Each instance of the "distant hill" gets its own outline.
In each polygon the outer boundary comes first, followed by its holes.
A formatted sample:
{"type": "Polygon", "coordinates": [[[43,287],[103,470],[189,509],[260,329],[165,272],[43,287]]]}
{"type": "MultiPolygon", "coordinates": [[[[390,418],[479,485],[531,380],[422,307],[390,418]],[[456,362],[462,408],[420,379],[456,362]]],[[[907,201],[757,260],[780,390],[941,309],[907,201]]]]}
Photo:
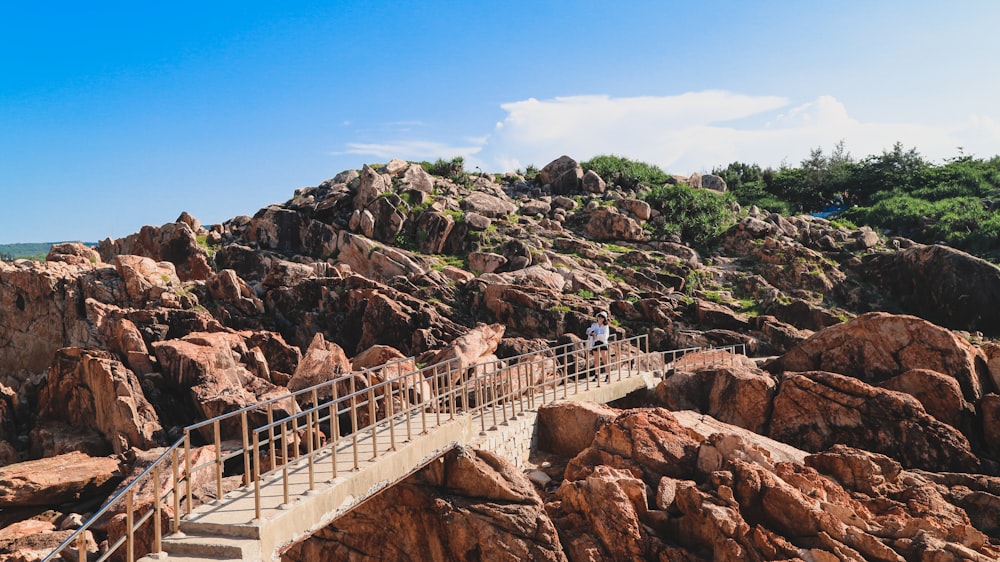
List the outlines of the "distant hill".
{"type": "MultiPolygon", "coordinates": [[[[60,242],[46,242],[42,243],[28,243],[0,244],[0,258],[7,260],[25,258],[43,260],[48,253],[52,245],[60,242]]],[[[90,242],[84,242],[86,246],[96,247],[98,243],[90,242]]]]}

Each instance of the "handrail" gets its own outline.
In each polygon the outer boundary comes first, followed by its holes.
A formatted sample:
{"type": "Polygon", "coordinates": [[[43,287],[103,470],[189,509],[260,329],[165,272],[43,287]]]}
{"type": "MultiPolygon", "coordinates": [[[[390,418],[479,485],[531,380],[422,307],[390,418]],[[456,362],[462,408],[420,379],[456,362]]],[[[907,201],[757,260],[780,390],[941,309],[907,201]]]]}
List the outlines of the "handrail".
{"type": "MultiPolygon", "coordinates": [[[[372,457],[397,448],[396,421],[406,419],[405,441],[413,440],[413,425],[418,418],[422,435],[463,413],[479,416],[481,432],[504,424],[535,405],[539,389],[543,405],[550,389],[554,401],[561,386],[564,399],[572,388],[577,392],[603,386],[599,370],[606,366],[609,378],[614,371],[619,381],[643,370],[642,361],[651,361],[648,336],[644,334],[621,340],[611,340],[607,366],[595,365],[582,342],[573,342],[505,358],[462,366],[460,357],[403,372],[416,362],[411,356],[347,374],[186,426],[182,435],[42,561],[54,560],[75,541],[82,561],[87,560],[84,535],[97,521],[125,502],[129,505],[125,532],[97,560],[107,560],[124,544],[126,561],[134,562],[135,532],[151,521],[153,532],[152,552],[161,552],[161,530],[178,534],[181,520],[195,509],[192,485],[194,473],[215,466],[216,501],[221,500],[225,461],[243,457],[243,488],[255,491],[255,519],[261,519],[260,489],[262,480],[281,471],[284,485],[284,503],[288,503],[288,470],[297,463],[308,463],[310,490],[314,489],[315,460],[323,450],[330,453],[333,477],[337,476],[338,447],[346,443],[352,450],[354,471],[360,469],[359,437],[369,434],[372,457]],[[213,435],[206,446],[214,447],[215,460],[192,466],[192,433],[211,427],[213,435]],[[238,418],[241,436],[238,448],[224,454],[220,427],[238,418]],[[137,516],[132,515],[136,493],[153,478],[152,506],[137,516]],[[275,419],[275,406],[292,399],[292,407],[285,417],[275,419]],[[249,414],[266,414],[266,421],[250,426],[249,414]],[[388,432],[388,442],[379,444],[380,425],[388,432]],[[322,445],[323,426],[329,430],[328,443],[322,445]],[[342,415],[350,418],[348,428],[342,427],[342,415]],[[359,379],[366,381],[364,388],[356,388],[359,379]],[[160,488],[165,473],[168,486],[160,488]],[[339,394],[340,385],[346,386],[347,392],[339,394]],[[271,465],[264,471],[263,458],[271,465]]],[[[685,354],[706,350],[746,353],[743,345],[715,348],[697,347],[660,352],[663,365],[669,353],[672,363],[685,354]]]]}

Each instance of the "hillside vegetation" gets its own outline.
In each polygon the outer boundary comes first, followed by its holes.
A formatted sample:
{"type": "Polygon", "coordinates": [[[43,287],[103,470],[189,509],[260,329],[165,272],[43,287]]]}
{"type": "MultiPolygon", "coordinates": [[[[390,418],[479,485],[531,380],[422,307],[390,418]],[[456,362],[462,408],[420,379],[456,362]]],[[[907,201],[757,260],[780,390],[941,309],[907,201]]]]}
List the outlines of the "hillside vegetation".
{"type": "Polygon", "coordinates": [[[940,165],[929,163],[914,149],[906,150],[899,142],[891,150],[856,161],[844,150],[842,142],[828,156],[818,147],[799,167],[763,168],[757,165],[735,162],[713,171],[724,178],[733,197],[742,205],[753,205],[786,215],[818,212],[831,204],[842,203],[846,208],[838,218],[923,243],[942,243],[994,261],[1000,252],[1000,157],[996,156],[986,160],[960,154],[940,165]]]}

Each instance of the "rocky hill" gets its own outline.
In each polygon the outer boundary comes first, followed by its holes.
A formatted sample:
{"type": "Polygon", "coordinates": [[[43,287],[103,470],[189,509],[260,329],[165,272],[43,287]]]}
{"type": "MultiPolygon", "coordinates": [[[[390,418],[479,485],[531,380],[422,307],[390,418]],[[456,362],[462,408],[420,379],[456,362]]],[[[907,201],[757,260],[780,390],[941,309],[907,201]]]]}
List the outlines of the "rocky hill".
{"type": "MultiPolygon", "coordinates": [[[[791,217],[733,208],[738,220],[707,247],[676,236],[653,237],[661,212],[643,197],[642,186],[623,190],[562,156],[530,182],[517,175],[439,177],[403,160],[343,173],[316,186],[296,190],[290,200],[206,228],[190,216],[90,248],[80,244],[56,244],[44,263],[19,260],[0,267],[0,558],[32,561],[60,541],[151,453],[176,438],[184,426],[353,369],[363,362],[408,356],[426,364],[461,337],[475,334],[487,342],[481,352],[503,358],[579,338],[598,310],[610,313],[617,337],[648,333],[653,350],[744,343],[754,360],[742,366],[679,370],[631,409],[603,409],[579,443],[547,443],[549,485],[533,484],[503,460],[483,451],[457,451],[441,473],[420,473],[289,552],[287,559],[396,560],[389,552],[428,552],[426,560],[505,559],[494,544],[537,560],[846,560],[993,560],[1000,555],[1000,349],[1000,268],[946,246],[925,246],[808,216],[791,217]],[[713,430],[684,428],[680,419],[694,410],[718,420],[713,430]],[[379,511],[392,509],[405,524],[385,525],[379,511]]],[[[580,423],[562,405],[549,414],[547,424],[580,423]]],[[[720,178],[697,178],[688,182],[725,190],[720,178]]]]}

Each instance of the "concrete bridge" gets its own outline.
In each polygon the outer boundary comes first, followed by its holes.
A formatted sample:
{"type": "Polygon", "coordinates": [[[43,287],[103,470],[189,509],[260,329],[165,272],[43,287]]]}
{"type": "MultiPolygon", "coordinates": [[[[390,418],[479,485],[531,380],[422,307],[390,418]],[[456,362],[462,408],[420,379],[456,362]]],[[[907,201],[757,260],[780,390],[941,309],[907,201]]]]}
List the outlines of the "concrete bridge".
{"type": "Polygon", "coordinates": [[[650,388],[679,361],[716,360],[707,356],[723,351],[742,352],[742,348],[689,349],[649,353],[645,335],[612,343],[608,365],[597,367],[579,343],[495,362],[465,365],[458,359],[416,369],[411,358],[346,376],[187,427],[183,436],[44,560],[87,560],[87,544],[93,544],[90,526],[124,510],[124,530],[108,538],[108,544],[97,560],[154,561],[278,560],[286,547],[312,534],[381,490],[400,481],[456,446],[468,446],[500,453],[521,466],[531,450],[538,406],[557,400],[611,402],[641,388],[650,388]],[[198,505],[193,490],[207,484],[217,499],[198,505]],[[239,477],[238,488],[226,484],[239,477]]]}

